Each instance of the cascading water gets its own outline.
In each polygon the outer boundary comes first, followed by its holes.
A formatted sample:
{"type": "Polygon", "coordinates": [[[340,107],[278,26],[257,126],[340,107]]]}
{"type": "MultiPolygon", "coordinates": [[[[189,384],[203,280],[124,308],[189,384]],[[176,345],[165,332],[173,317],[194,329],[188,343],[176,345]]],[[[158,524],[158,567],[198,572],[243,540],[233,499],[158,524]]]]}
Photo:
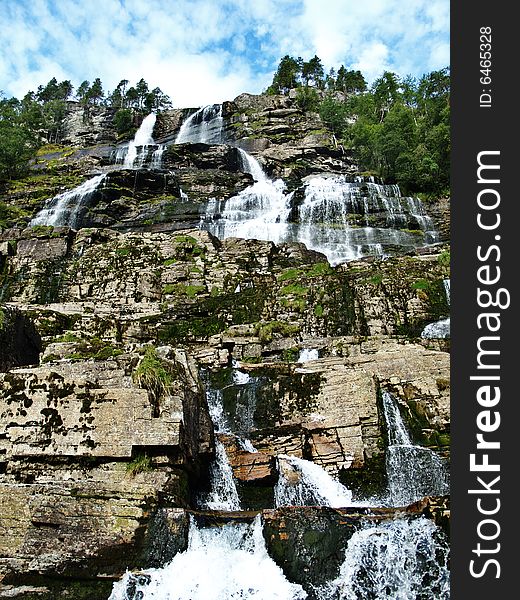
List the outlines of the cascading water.
{"type": "MultiPolygon", "coordinates": [[[[437,241],[438,235],[420,200],[416,198],[402,197],[398,185],[381,185],[371,180],[367,182],[359,178],[352,182],[341,176],[312,177],[305,183],[304,198],[294,214],[294,192],[287,193],[285,183],[280,179],[273,181],[268,178],[257,160],[242,149],[238,148],[243,171],[251,174],[256,183],[227,200],[210,200],[199,225],[221,239],[232,237],[273,241],[278,244],[291,241],[302,242],[310,249],[322,252],[332,265],[370,255],[383,256],[387,250],[396,247],[413,248],[437,241]],[[353,215],[364,217],[363,227],[349,222],[353,215]],[[377,226],[371,225],[374,218],[381,223],[377,226]]],[[[205,106],[192,114],[182,125],[176,139],[176,143],[225,143],[222,105],[205,106]]]]}
{"type": "Polygon", "coordinates": [[[376,525],[366,526],[354,533],[348,543],[345,553],[345,559],[335,580],[317,589],[317,597],[326,600],[427,600],[447,600],[450,596],[449,547],[444,535],[431,521],[425,518],[410,520],[400,519],[376,525]]]}
{"type": "Polygon", "coordinates": [[[210,467],[209,478],[210,487],[208,492],[201,494],[198,500],[199,506],[204,509],[229,511],[240,510],[240,501],[231,466],[224,446],[218,438],[218,434],[230,433],[229,428],[222,406],[222,392],[211,388],[207,385],[206,394],[210,416],[212,420],[216,434],[215,445],[215,456],[210,467]]]}
{"type": "Polygon", "coordinates": [[[223,129],[224,121],[222,115],[222,105],[218,104],[203,107],[196,111],[185,120],[180,129],[175,140],[175,144],[188,143],[195,143],[218,144],[224,142],[223,129]]]}
{"type": "Polygon", "coordinates": [[[236,237],[248,239],[261,239],[280,243],[287,240],[289,229],[288,217],[291,211],[291,203],[292,194],[285,194],[286,186],[282,180],[271,181],[265,174],[258,161],[242,149],[238,149],[241,160],[243,171],[252,175],[255,183],[230,199],[223,201],[212,200],[208,204],[206,215],[200,225],[221,239],[236,237]]]}
{"type": "Polygon", "coordinates": [[[92,196],[101,185],[107,174],[100,174],[88,180],[79,186],[73,189],[55,196],[46,202],[44,207],[30,222],[30,226],[40,225],[53,226],[69,226],[75,228],[80,227],[83,212],[87,207],[92,196]]]}
{"type": "MultiPolygon", "coordinates": [[[[200,225],[221,238],[235,237],[265,239],[277,242],[302,241],[310,248],[324,253],[332,264],[371,254],[382,255],[393,246],[414,247],[436,240],[436,233],[419,200],[402,197],[398,186],[385,186],[370,180],[347,181],[343,176],[311,177],[306,182],[298,203],[293,193],[288,193],[282,180],[270,181],[257,159],[238,148],[242,171],[252,174],[254,185],[224,202],[211,201],[200,225]],[[356,215],[357,227],[350,223],[351,215],[356,215]],[[421,235],[405,230],[422,230],[421,235]]],[[[109,600],[277,600],[300,600],[308,596],[300,586],[290,583],[268,555],[263,538],[261,521],[259,516],[253,525],[232,523],[219,527],[200,527],[191,519],[188,550],[176,555],[169,565],[140,575],[127,574],[115,587],[109,600]]],[[[433,523],[422,519],[403,519],[363,527],[354,533],[345,551],[345,560],[337,579],[316,591],[318,600],[433,600],[449,598],[449,578],[447,568],[447,546],[433,523]]],[[[216,434],[216,456],[210,470],[210,490],[199,497],[199,508],[226,511],[240,510],[240,501],[225,447],[218,437],[234,435],[244,451],[257,452],[247,436],[255,427],[254,417],[261,378],[249,376],[234,360],[226,384],[221,389],[213,389],[206,380],[206,395],[216,434]]],[[[397,506],[409,503],[427,494],[446,493],[447,481],[444,465],[431,450],[413,445],[391,396],[384,407],[390,443],[386,453],[390,495],[383,503],[397,506]]],[[[315,463],[281,454],[277,459],[279,477],[273,492],[276,507],[295,505],[354,506],[351,492],[315,463]]],[[[210,105],[198,110],[185,120],[176,138],[175,143],[224,143],[225,139],[221,105],[210,105]]],[[[149,165],[157,169],[164,148],[153,146],[152,125],[147,139],[136,136],[133,147],[124,156],[125,166],[149,165]]],[[[298,359],[299,364],[320,358],[317,349],[302,349],[298,359]]]]}
{"type": "Polygon", "coordinates": [[[307,349],[303,348],[305,349],[301,349],[297,362],[299,363],[303,363],[314,360],[318,360],[319,358],[319,351],[316,349],[307,349]]]}
{"type": "Polygon", "coordinates": [[[352,505],[352,493],[344,486],[335,480],[320,466],[312,462],[292,456],[278,455],[279,478],[274,491],[276,507],[289,506],[321,505],[333,507],[346,507],[352,505]]]}
{"type": "Polygon", "coordinates": [[[199,500],[200,507],[209,510],[236,511],[241,509],[240,500],[234,480],[232,468],[230,464],[223,444],[217,438],[215,441],[215,451],[216,455],[210,468],[210,489],[207,494],[203,494],[199,500]]]}
{"type": "Polygon", "coordinates": [[[142,575],[127,573],[121,581],[115,584],[109,600],[303,600],[308,596],[301,586],[288,581],[282,571],[268,555],[262,533],[262,520],[258,516],[251,525],[235,523],[219,527],[199,528],[192,519],[190,526],[188,549],[176,555],[170,563],[162,569],[153,569],[142,575]]]}
{"type": "Polygon", "coordinates": [[[156,121],[157,115],[154,113],[149,113],[143,120],[135,135],[133,140],[129,142],[128,146],[122,146],[117,150],[115,160],[116,164],[122,164],[124,168],[141,168],[148,162],[151,169],[161,169],[162,156],[165,149],[165,144],[156,144],[152,136],[156,121]]]}
{"type": "Polygon", "coordinates": [[[432,450],[419,446],[413,445],[401,415],[397,404],[389,392],[383,391],[382,395],[384,416],[387,427],[387,432],[389,444],[386,450],[386,467],[388,482],[389,496],[387,502],[393,506],[404,506],[429,495],[443,495],[449,493],[449,480],[448,473],[441,459],[432,450]]]}
{"type": "MultiPolygon", "coordinates": [[[[450,317],[447,318],[443,319],[436,322],[426,325],[421,334],[422,338],[430,339],[439,338],[450,338],[450,317]]],[[[448,305],[450,305],[450,279],[445,279],[444,284],[448,305]]]]}
{"type": "Polygon", "coordinates": [[[385,185],[357,180],[350,183],[344,176],[320,177],[309,178],[305,184],[304,199],[298,210],[299,223],[295,228],[295,241],[302,241],[308,248],[324,253],[332,265],[370,255],[383,256],[385,249],[394,246],[414,248],[425,243],[436,241],[437,237],[432,221],[426,214],[419,199],[403,198],[397,185],[385,185]],[[353,215],[362,216],[363,225],[352,226],[350,220],[353,215]],[[371,221],[377,217],[381,223],[378,227],[372,226],[371,221]],[[423,234],[404,231],[405,227],[409,229],[421,230],[423,234]]]}

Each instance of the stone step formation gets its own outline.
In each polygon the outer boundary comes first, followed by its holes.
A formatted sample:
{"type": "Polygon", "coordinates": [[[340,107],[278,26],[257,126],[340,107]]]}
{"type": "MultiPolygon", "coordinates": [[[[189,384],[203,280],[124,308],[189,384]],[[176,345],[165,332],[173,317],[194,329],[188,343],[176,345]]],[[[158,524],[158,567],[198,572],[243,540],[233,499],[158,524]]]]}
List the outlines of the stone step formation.
{"type": "Polygon", "coordinates": [[[131,141],[115,146],[109,119],[94,109],[88,135],[79,128],[74,106],[69,107],[68,152],[43,158],[23,186],[5,197],[25,210],[27,219],[0,234],[0,366],[0,524],[0,578],[10,593],[31,593],[40,598],[135,600],[142,598],[225,600],[239,593],[241,598],[328,599],[387,597],[406,587],[406,598],[448,599],[449,337],[420,334],[449,315],[449,209],[445,198],[427,205],[368,175],[361,175],[348,151],[338,148],[317,115],[301,111],[290,98],[244,95],[222,105],[147,115],[131,141]],[[402,565],[400,579],[387,564],[402,565]]]}

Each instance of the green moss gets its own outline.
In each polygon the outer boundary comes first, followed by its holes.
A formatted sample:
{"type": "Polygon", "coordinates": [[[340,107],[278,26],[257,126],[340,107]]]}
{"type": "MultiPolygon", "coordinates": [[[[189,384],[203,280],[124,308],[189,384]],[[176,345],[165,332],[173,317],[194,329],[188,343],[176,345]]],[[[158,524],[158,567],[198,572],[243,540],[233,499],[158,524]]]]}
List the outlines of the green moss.
{"type": "Polygon", "coordinates": [[[296,284],[289,284],[280,289],[279,292],[280,295],[291,295],[302,296],[307,295],[308,289],[302,285],[296,284]]]}
{"type": "Polygon", "coordinates": [[[322,305],[318,304],[314,306],[314,313],[316,317],[322,317],[324,313],[324,309],[322,305]]]}
{"type": "Polygon", "coordinates": [[[334,274],[335,272],[328,262],[323,263],[316,263],[311,266],[309,270],[307,270],[306,275],[309,277],[317,277],[334,274]]]}
{"type": "Polygon", "coordinates": [[[437,260],[438,264],[442,266],[443,267],[449,268],[451,263],[451,257],[450,250],[445,250],[438,256],[437,260]]]}
{"type": "Polygon", "coordinates": [[[370,277],[370,283],[377,286],[381,284],[383,280],[383,275],[379,273],[376,273],[370,277]]]}
{"type": "Polygon", "coordinates": [[[198,294],[203,293],[206,291],[206,287],[203,285],[187,285],[182,287],[184,288],[184,293],[190,298],[195,298],[198,294]]]}
{"type": "Polygon", "coordinates": [[[277,321],[273,321],[266,323],[259,323],[255,329],[255,335],[259,338],[262,343],[269,343],[274,339],[275,335],[279,335],[281,337],[289,337],[297,335],[300,330],[300,326],[297,324],[293,324],[277,321]]]}
{"type": "Polygon", "coordinates": [[[96,360],[106,360],[110,358],[118,356],[123,354],[123,350],[114,348],[111,346],[105,346],[99,350],[93,357],[96,360]]]}
{"type": "Polygon", "coordinates": [[[281,282],[290,280],[298,278],[303,272],[301,269],[293,268],[289,268],[278,275],[277,279],[281,282]]]}
{"type": "Polygon", "coordinates": [[[419,290],[425,290],[429,289],[430,285],[430,282],[424,279],[419,279],[411,284],[412,289],[419,290]]]}
{"type": "Polygon", "coordinates": [[[292,299],[282,298],[281,305],[291,311],[294,311],[300,313],[304,313],[307,303],[305,298],[300,298],[292,299]]]}
{"type": "Polygon", "coordinates": [[[171,258],[163,261],[163,266],[170,266],[178,262],[177,261],[175,258],[171,258]]]}
{"type": "Polygon", "coordinates": [[[167,294],[169,295],[174,294],[181,295],[185,295],[189,298],[193,299],[198,295],[207,291],[206,286],[202,285],[195,285],[173,284],[166,284],[163,288],[163,294],[167,294]]]}
{"type": "Polygon", "coordinates": [[[54,227],[52,226],[40,225],[36,225],[31,227],[31,235],[34,237],[60,237],[60,234],[54,232],[54,227]]]}
{"type": "Polygon", "coordinates": [[[72,332],[69,331],[62,335],[63,336],[59,336],[53,341],[58,342],[79,342],[82,340],[72,332]]]}
{"type": "Polygon", "coordinates": [[[286,362],[296,362],[299,356],[299,349],[297,348],[287,348],[289,349],[284,349],[282,352],[282,360],[286,362]]]}

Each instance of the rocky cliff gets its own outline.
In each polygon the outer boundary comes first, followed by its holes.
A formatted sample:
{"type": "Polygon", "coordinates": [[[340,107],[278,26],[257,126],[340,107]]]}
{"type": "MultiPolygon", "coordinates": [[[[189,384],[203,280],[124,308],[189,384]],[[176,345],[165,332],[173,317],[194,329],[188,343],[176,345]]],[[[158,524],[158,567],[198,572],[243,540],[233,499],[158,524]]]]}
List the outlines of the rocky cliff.
{"type": "MultiPolygon", "coordinates": [[[[9,184],[2,199],[11,208],[10,219],[0,237],[0,488],[0,578],[6,595],[31,598],[107,598],[112,581],[129,569],[159,566],[187,546],[188,514],[194,512],[197,495],[206,488],[217,439],[225,447],[245,510],[265,513],[267,547],[286,573],[294,575],[309,558],[286,548],[288,539],[298,535],[298,513],[328,531],[336,531],[338,548],[349,537],[343,521],[358,523],[367,517],[361,510],[352,517],[322,509],[274,509],[274,489],[282,465],[275,457],[285,454],[314,462],[348,486],[359,501],[384,495],[388,484],[384,458],[389,437],[383,414],[382,391],[392,392],[415,443],[434,450],[444,462],[449,458],[449,340],[420,338],[424,326],[450,314],[443,281],[449,277],[449,203],[444,199],[427,206],[442,243],[403,250],[397,247],[384,260],[372,257],[331,266],[325,256],[298,243],[217,237],[197,227],[210,202],[224,201],[252,185],[253,176],[243,168],[238,147],[253,153],[269,177],[281,177],[297,203],[309,175],[357,175],[351,153],[337,145],[316,114],[301,111],[291,98],[242,95],[222,107],[226,143],[170,144],[191,111],[170,111],[159,116],[153,133],[156,144],[168,143],[159,169],[114,166],[116,139],[109,112],[97,111],[87,125],[80,120],[78,109],[72,105],[67,123],[67,147],[41,153],[27,178],[9,184]],[[107,174],[81,213],[81,228],[26,226],[51,196],[75,187],[97,172],[107,174]],[[236,436],[214,431],[206,390],[221,394],[227,421],[254,444],[254,452],[238,444],[236,436]],[[232,378],[237,366],[248,377],[249,389],[232,378]],[[312,359],[302,363],[301,352],[313,348],[312,359]],[[254,390],[254,405],[246,404],[250,389],[254,390]]],[[[448,508],[430,499],[408,510],[415,514],[434,514],[445,525],[448,508]]],[[[370,215],[381,222],[380,210],[366,206],[367,213],[352,214],[352,225],[370,215]]],[[[402,230],[415,227],[403,221],[402,230]]]]}

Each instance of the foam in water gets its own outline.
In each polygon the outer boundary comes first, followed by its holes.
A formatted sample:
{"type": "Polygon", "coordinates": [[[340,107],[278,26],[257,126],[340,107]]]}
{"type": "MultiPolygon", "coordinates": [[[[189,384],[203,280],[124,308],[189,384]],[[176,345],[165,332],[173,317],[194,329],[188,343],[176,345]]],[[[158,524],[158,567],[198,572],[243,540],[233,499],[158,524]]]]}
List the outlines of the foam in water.
{"type": "Polygon", "coordinates": [[[223,444],[217,438],[215,441],[215,448],[216,456],[210,467],[210,491],[200,497],[198,503],[200,508],[211,510],[233,511],[240,510],[241,506],[239,497],[234,479],[232,468],[230,464],[223,444]]]}
{"type": "Polygon", "coordinates": [[[285,183],[280,179],[273,182],[265,177],[226,201],[212,200],[208,203],[206,217],[202,220],[201,225],[213,234],[222,239],[234,237],[272,241],[278,244],[288,240],[289,228],[288,218],[291,208],[290,204],[291,194],[285,195],[285,183]]]}
{"type": "Polygon", "coordinates": [[[287,506],[321,505],[333,507],[346,507],[352,505],[352,493],[344,486],[333,478],[320,466],[310,461],[291,456],[278,455],[279,478],[274,490],[276,507],[287,506]]]}
{"type": "Polygon", "coordinates": [[[94,177],[88,180],[79,186],[73,189],[55,196],[46,202],[44,208],[31,220],[30,226],[40,225],[55,226],[69,226],[77,229],[81,225],[82,209],[88,206],[89,201],[93,194],[105,179],[106,175],[102,174],[94,177]]]}
{"type": "Polygon", "coordinates": [[[185,120],[180,129],[175,140],[175,144],[188,143],[195,143],[218,144],[223,142],[223,128],[222,107],[219,103],[203,107],[196,111],[185,120]]]}
{"type": "Polygon", "coordinates": [[[239,370],[238,366],[238,362],[233,358],[232,365],[233,370],[232,375],[234,384],[239,385],[245,385],[251,381],[250,375],[244,372],[239,370]]]}
{"type": "Polygon", "coordinates": [[[317,589],[317,597],[324,599],[347,600],[447,600],[450,596],[449,547],[444,535],[430,520],[422,517],[418,519],[408,520],[400,519],[373,526],[366,526],[354,533],[348,543],[345,553],[345,559],[338,576],[335,580],[317,589]]]}
{"type": "Polygon", "coordinates": [[[436,453],[429,449],[413,444],[400,413],[397,403],[388,392],[383,391],[383,408],[389,442],[386,452],[386,466],[389,498],[385,501],[392,506],[404,506],[429,495],[443,495],[449,493],[449,480],[448,473],[442,461],[436,453]]]}
{"type": "Polygon", "coordinates": [[[319,356],[319,353],[317,349],[301,349],[297,362],[299,363],[303,363],[314,360],[318,360],[319,356]]]}
{"type": "Polygon", "coordinates": [[[133,139],[127,146],[122,146],[116,150],[115,164],[122,164],[124,168],[142,168],[148,161],[150,169],[160,169],[162,162],[162,156],[166,147],[164,144],[156,144],[152,136],[157,116],[155,113],[151,113],[144,118],[133,139]]]}
{"type": "Polygon", "coordinates": [[[154,141],[152,135],[156,120],[156,113],[151,113],[144,118],[132,141],[128,144],[128,150],[125,159],[124,166],[131,168],[136,161],[138,154],[138,148],[154,144],[154,141]]]}
{"type": "Polygon", "coordinates": [[[369,255],[382,256],[386,247],[399,246],[413,248],[425,242],[435,241],[437,236],[431,220],[426,214],[419,199],[403,198],[397,185],[385,185],[357,180],[352,182],[346,180],[343,175],[324,177],[311,177],[305,184],[304,200],[299,209],[299,226],[296,233],[297,241],[301,241],[309,248],[325,254],[332,265],[369,255]],[[370,216],[378,212],[385,220],[384,226],[374,227],[370,225],[370,216]],[[364,226],[352,227],[349,222],[352,214],[364,215],[364,226]],[[424,237],[412,234],[398,227],[408,227],[422,230],[424,237]]]}
{"type": "Polygon", "coordinates": [[[115,584],[109,600],[280,600],[304,600],[308,596],[301,586],[288,582],[282,571],[268,555],[262,533],[262,520],[258,516],[252,525],[242,524],[232,524],[204,529],[197,527],[193,520],[190,525],[188,550],[178,554],[165,568],[149,570],[146,575],[137,576],[127,573],[120,582],[115,584]]]}

